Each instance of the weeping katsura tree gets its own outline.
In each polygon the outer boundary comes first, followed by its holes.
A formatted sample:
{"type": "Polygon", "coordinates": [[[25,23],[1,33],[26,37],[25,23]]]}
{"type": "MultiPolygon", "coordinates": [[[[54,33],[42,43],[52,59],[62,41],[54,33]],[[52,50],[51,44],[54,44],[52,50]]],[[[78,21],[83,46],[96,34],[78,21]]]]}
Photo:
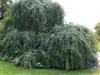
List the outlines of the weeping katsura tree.
{"type": "Polygon", "coordinates": [[[0,59],[5,60],[7,60],[15,63],[16,65],[24,67],[35,68],[51,68],[67,70],[71,70],[82,69],[90,67],[91,65],[90,61],[94,54],[96,49],[95,46],[95,42],[92,36],[90,31],[86,28],[78,25],[70,24],[65,24],[64,26],[63,19],[64,14],[63,10],[59,4],[51,1],[49,0],[21,0],[13,6],[11,11],[10,14],[11,18],[10,22],[7,27],[5,34],[0,36],[0,59]]]}
{"type": "Polygon", "coordinates": [[[54,3],[48,0],[21,0],[21,1],[14,5],[13,9],[12,10],[13,22],[14,28],[16,28],[20,30],[34,30],[36,33],[41,32],[48,32],[52,29],[55,24],[58,24],[59,25],[63,23],[63,10],[58,3],[54,3]]]}
{"type": "Polygon", "coordinates": [[[93,38],[93,36],[92,36],[90,31],[86,28],[78,25],[79,26],[69,25],[65,25],[67,26],[63,28],[58,26],[55,26],[54,29],[53,33],[51,34],[47,37],[46,38],[45,40],[41,42],[41,48],[46,50],[48,53],[50,57],[50,67],[55,68],[63,69],[68,70],[83,69],[88,67],[92,65],[91,64],[90,61],[93,56],[93,52],[94,54],[96,49],[95,44],[93,38]]]}

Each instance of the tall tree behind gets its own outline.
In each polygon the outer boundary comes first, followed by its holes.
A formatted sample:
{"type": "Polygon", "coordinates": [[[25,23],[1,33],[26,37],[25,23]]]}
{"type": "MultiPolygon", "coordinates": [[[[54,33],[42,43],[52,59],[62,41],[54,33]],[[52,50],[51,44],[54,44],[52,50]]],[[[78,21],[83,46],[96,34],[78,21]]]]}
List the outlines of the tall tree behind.
{"type": "Polygon", "coordinates": [[[1,20],[4,18],[4,14],[5,12],[9,7],[12,2],[12,0],[0,0],[0,20],[1,20]]]}
{"type": "Polygon", "coordinates": [[[99,37],[100,37],[100,23],[97,23],[95,27],[96,32],[99,37]]]}

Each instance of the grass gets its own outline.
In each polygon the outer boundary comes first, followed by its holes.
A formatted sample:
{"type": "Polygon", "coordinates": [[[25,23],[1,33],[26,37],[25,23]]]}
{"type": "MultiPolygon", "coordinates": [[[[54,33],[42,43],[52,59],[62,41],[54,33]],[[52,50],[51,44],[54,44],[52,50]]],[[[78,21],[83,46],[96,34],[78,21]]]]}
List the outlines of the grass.
{"type": "Polygon", "coordinates": [[[93,69],[86,70],[72,71],[63,71],[59,70],[47,69],[30,69],[18,67],[11,63],[3,61],[0,61],[0,75],[100,75],[96,73],[98,72],[96,71],[91,70],[93,69]]]}

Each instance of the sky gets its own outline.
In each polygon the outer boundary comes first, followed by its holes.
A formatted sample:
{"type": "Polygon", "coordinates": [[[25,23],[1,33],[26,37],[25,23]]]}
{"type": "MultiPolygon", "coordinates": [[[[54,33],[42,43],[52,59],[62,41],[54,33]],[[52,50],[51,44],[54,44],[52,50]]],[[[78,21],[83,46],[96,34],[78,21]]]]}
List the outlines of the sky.
{"type": "Polygon", "coordinates": [[[95,25],[99,22],[100,22],[100,0],[54,0],[57,2],[64,8],[65,14],[65,21],[68,22],[74,22],[74,23],[83,25],[89,28],[90,29],[94,29],[95,25]]]}

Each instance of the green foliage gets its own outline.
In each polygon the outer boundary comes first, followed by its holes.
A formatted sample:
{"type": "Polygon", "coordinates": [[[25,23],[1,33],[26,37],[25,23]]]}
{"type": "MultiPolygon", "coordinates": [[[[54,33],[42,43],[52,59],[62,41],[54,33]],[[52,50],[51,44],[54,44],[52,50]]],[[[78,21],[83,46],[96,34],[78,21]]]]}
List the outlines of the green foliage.
{"type": "Polygon", "coordinates": [[[99,52],[100,50],[100,23],[98,23],[95,25],[95,29],[96,33],[95,31],[94,35],[96,39],[96,45],[98,46],[96,46],[99,52]]]}
{"type": "Polygon", "coordinates": [[[8,32],[4,37],[2,41],[1,39],[1,48],[4,55],[9,56],[9,58],[13,58],[18,56],[19,55],[23,54],[24,51],[26,51],[31,48],[34,48],[35,44],[36,44],[35,41],[34,33],[30,32],[20,32],[17,30],[13,30],[15,31],[8,32]]]}
{"type": "Polygon", "coordinates": [[[4,19],[0,21],[0,33],[1,33],[5,32],[10,25],[12,25],[13,18],[11,14],[11,8],[5,12],[4,19]]]}
{"type": "Polygon", "coordinates": [[[17,66],[18,65],[25,67],[34,68],[45,68],[49,67],[48,63],[48,59],[47,54],[45,51],[41,50],[33,50],[35,49],[32,50],[24,53],[24,54],[17,58],[15,58],[15,62],[17,66]]]}
{"type": "Polygon", "coordinates": [[[98,23],[97,25],[96,23],[95,29],[98,36],[100,37],[100,23],[98,23]]]}
{"type": "Polygon", "coordinates": [[[0,38],[0,58],[4,60],[12,61],[13,62],[17,65],[25,67],[34,68],[55,68],[59,69],[68,70],[83,69],[91,66],[90,63],[91,58],[93,57],[93,52],[94,54],[96,49],[94,41],[95,42],[91,33],[87,28],[78,25],[68,24],[64,25],[63,22],[63,10],[60,6],[59,4],[46,0],[22,0],[14,5],[9,13],[11,14],[10,21],[9,20],[5,21],[4,19],[4,23],[5,27],[6,25],[8,26],[6,30],[5,34],[1,35],[0,38]]]}
{"type": "Polygon", "coordinates": [[[4,15],[6,11],[10,8],[12,4],[12,0],[0,0],[0,10],[1,12],[0,17],[1,15],[0,20],[4,19],[4,15]]]}
{"type": "MultiPolygon", "coordinates": [[[[89,31],[89,30],[84,27],[80,26],[67,25],[62,31],[62,29],[58,32],[50,34],[41,44],[41,47],[47,51],[50,56],[51,61],[50,64],[51,67],[54,68],[67,69],[65,70],[74,69],[85,68],[90,66],[89,60],[91,59],[93,51],[95,53],[96,48],[94,46],[94,42],[92,36],[89,31]]],[[[56,28],[55,29],[56,31],[56,28]]]]}
{"type": "Polygon", "coordinates": [[[32,31],[20,31],[16,30],[8,32],[0,43],[0,46],[2,50],[1,52],[3,55],[3,57],[10,61],[14,61],[15,64],[20,66],[32,68],[55,68],[67,70],[78,69],[83,69],[91,66],[89,61],[90,61],[93,56],[92,54],[95,53],[96,48],[95,47],[93,38],[90,32],[87,28],[81,26],[67,25],[66,26],[66,27],[55,26],[54,29],[51,34],[49,33],[40,33],[37,35],[32,31]],[[59,28],[59,32],[58,30],[59,28]]]}
{"type": "Polygon", "coordinates": [[[54,3],[49,1],[43,0],[37,0],[39,1],[35,0],[25,0],[23,1],[23,0],[21,1],[14,5],[16,6],[13,7],[12,14],[13,18],[14,16],[13,20],[14,18],[14,23],[13,21],[15,28],[16,28],[20,30],[34,30],[36,33],[41,32],[47,32],[51,30],[55,24],[62,24],[63,22],[63,10],[58,3],[54,3]]]}
{"type": "Polygon", "coordinates": [[[1,23],[0,24],[0,33],[1,33],[5,30],[5,26],[1,23]]]}

